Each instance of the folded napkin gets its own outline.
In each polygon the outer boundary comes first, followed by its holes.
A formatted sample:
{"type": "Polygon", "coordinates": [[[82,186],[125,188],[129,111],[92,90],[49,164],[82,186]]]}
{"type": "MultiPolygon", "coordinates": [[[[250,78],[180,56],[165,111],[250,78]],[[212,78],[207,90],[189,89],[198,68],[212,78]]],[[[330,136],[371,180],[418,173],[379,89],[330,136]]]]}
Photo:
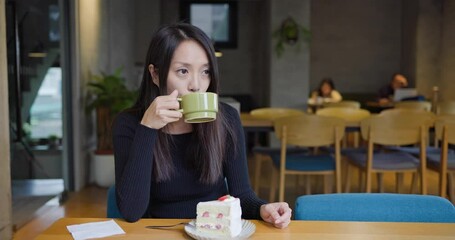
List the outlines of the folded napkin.
{"type": "Polygon", "coordinates": [[[124,230],[113,220],[106,221],[88,223],[71,225],[67,226],[67,228],[72,235],[75,240],[83,240],[93,238],[98,238],[110,236],[120,234],[125,234],[124,230]]]}

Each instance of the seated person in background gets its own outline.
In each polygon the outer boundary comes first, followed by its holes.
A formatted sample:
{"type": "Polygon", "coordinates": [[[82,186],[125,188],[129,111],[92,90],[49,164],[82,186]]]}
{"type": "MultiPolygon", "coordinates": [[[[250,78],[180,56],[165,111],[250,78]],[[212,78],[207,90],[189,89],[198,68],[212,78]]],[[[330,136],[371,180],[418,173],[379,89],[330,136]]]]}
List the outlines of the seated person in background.
{"type": "Polygon", "coordinates": [[[308,104],[319,104],[331,102],[339,102],[343,99],[342,98],[341,94],[336,90],[332,79],[330,78],[324,78],[320,83],[318,89],[312,92],[311,97],[308,102],[310,103],[308,104]]]}
{"type": "Polygon", "coordinates": [[[386,104],[392,102],[393,97],[396,89],[402,88],[407,86],[408,84],[406,77],[401,74],[397,73],[393,75],[391,80],[390,83],[380,89],[378,95],[379,100],[379,104],[386,104]]]}

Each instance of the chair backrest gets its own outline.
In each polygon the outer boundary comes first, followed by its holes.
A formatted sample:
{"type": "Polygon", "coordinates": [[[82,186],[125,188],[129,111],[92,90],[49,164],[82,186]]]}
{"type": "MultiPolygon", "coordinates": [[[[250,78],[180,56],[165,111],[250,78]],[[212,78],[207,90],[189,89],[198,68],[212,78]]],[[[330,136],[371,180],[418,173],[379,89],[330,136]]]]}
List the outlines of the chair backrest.
{"type": "Polygon", "coordinates": [[[116,200],[116,196],[115,185],[110,187],[109,188],[107,194],[107,218],[123,218],[118,208],[116,200]]]}
{"type": "Polygon", "coordinates": [[[251,111],[250,110],[250,115],[255,117],[258,118],[270,120],[273,120],[284,117],[296,116],[300,116],[305,114],[306,113],[302,111],[297,109],[287,108],[259,108],[251,111]]]}
{"type": "Polygon", "coordinates": [[[444,101],[446,102],[441,102],[437,104],[436,113],[436,114],[441,115],[455,115],[455,101],[444,101]]]}
{"type": "Polygon", "coordinates": [[[455,115],[440,115],[436,118],[435,125],[436,139],[439,140],[443,140],[444,132],[445,132],[448,144],[455,144],[455,115]]]}
{"type": "Polygon", "coordinates": [[[341,118],[347,122],[358,122],[370,116],[370,112],[364,109],[349,108],[343,107],[338,107],[334,108],[330,107],[331,108],[324,108],[320,109],[315,113],[318,115],[322,116],[337,117],[341,118]]]}
{"type": "Polygon", "coordinates": [[[275,133],[278,139],[282,139],[284,126],[286,129],[286,143],[291,145],[313,147],[330,145],[342,139],[345,129],[345,124],[344,120],[335,117],[331,117],[312,115],[304,115],[300,116],[280,118],[275,121],[274,126],[275,133]]]}
{"type": "Polygon", "coordinates": [[[360,102],[347,100],[342,100],[344,101],[336,102],[324,103],[323,106],[325,108],[335,108],[339,107],[346,108],[350,108],[359,109],[361,105],[360,102]]]}
{"type": "Polygon", "coordinates": [[[328,221],[358,221],[391,222],[430,222],[451,223],[455,223],[455,207],[447,199],[436,196],[426,195],[398,194],[389,194],[359,193],[349,194],[334,194],[312,195],[297,197],[295,211],[295,220],[328,221]]]}
{"type": "Polygon", "coordinates": [[[361,131],[362,137],[366,140],[370,140],[374,143],[384,145],[404,145],[420,143],[423,139],[427,137],[428,128],[434,124],[434,116],[431,112],[415,111],[389,111],[386,113],[382,113],[378,115],[365,119],[361,123],[361,131]]]}
{"type": "Polygon", "coordinates": [[[394,107],[400,109],[400,108],[409,109],[420,110],[427,111],[431,111],[431,103],[427,101],[404,101],[400,102],[396,102],[394,105],[394,107]]]}

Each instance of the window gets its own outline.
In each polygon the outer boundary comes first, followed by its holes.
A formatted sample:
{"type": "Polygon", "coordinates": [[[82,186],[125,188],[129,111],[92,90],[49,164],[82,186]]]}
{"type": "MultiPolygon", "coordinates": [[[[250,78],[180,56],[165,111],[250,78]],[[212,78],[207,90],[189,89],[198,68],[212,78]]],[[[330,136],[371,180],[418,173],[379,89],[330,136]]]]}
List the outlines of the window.
{"type": "Polygon", "coordinates": [[[212,40],[216,48],[237,48],[237,1],[187,1],[185,0],[181,2],[181,19],[202,29],[212,40]]]}

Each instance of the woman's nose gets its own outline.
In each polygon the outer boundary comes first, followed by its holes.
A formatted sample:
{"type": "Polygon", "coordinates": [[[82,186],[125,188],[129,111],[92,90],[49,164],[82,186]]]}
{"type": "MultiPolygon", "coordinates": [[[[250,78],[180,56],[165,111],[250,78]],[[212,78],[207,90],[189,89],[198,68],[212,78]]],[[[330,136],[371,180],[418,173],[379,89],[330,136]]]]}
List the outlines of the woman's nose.
{"type": "Polygon", "coordinates": [[[198,76],[194,76],[189,85],[189,91],[194,92],[198,92],[200,89],[200,81],[198,76]]]}

